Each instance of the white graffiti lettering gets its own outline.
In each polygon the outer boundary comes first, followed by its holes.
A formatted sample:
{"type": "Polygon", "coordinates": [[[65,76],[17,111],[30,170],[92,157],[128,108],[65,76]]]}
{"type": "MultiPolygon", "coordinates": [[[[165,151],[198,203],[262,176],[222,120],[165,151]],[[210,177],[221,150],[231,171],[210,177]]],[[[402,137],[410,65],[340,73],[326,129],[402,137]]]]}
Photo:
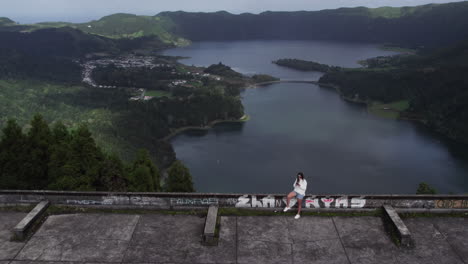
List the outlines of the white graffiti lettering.
{"type": "MultiPolygon", "coordinates": [[[[357,197],[349,199],[346,195],[338,198],[334,198],[326,197],[318,198],[314,196],[304,198],[305,208],[362,208],[366,205],[366,200],[362,197],[357,197]]],[[[250,195],[241,195],[237,200],[235,206],[240,208],[245,207],[258,208],[256,207],[271,208],[280,208],[285,206],[287,202],[287,198],[277,199],[271,195],[261,198],[256,195],[248,196],[250,195]]],[[[297,198],[290,199],[290,207],[296,206],[297,202],[297,198]]]]}
{"type": "Polygon", "coordinates": [[[236,207],[251,207],[250,202],[250,197],[249,199],[247,195],[246,195],[244,195],[238,198],[238,203],[237,201],[236,207]]]}
{"type": "Polygon", "coordinates": [[[312,205],[313,207],[314,208],[320,208],[319,199],[315,198],[306,198],[305,201],[305,207],[307,208],[311,208],[312,205]]]}
{"type": "Polygon", "coordinates": [[[351,208],[363,208],[365,206],[366,202],[366,200],[362,198],[352,198],[351,201],[351,208]]]}
{"type": "Polygon", "coordinates": [[[263,207],[268,207],[266,208],[270,207],[272,208],[276,207],[276,202],[274,197],[270,195],[270,196],[265,197],[262,199],[263,205],[263,207]]]}
{"type": "Polygon", "coordinates": [[[88,200],[67,200],[66,203],[69,204],[87,205],[100,205],[104,203],[102,201],[88,200]]]}
{"type": "Polygon", "coordinates": [[[341,208],[339,207],[347,208],[348,206],[348,198],[346,197],[339,197],[341,198],[337,198],[335,202],[335,208],[341,208]]]}
{"type": "Polygon", "coordinates": [[[325,204],[325,208],[330,208],[331,203],[334,201],[334,198],[321,198],[321,201],[325,204]]]}
{"type": "Polygon", "coordinates": [[[263,207],[263,205],[261,201],[258,201],[256,196],[254,195],[252,195],[251,202],[251,207],[263,207]]]}

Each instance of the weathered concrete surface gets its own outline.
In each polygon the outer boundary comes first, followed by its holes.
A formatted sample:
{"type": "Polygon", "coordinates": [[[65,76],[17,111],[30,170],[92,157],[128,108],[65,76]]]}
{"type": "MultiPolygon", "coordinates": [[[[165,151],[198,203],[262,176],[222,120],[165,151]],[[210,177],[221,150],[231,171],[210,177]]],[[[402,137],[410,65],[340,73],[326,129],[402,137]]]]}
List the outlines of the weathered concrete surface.
{"type": "Polygon", "coordinates": [[[298,221],[289,216],[271,216],[269,217],[238,217],[238,263],[328,263],[332,264],[337,263],[348,263],[331,217],[303,217],[298,221]]]}
{"type": "MultiPolygon", "coordinates": [[[[10,238],[11,238],[14,227],[27,215],[26,213],[6,212],[0,212],[0,261],[4,261],[13,259],[18,253],[24,245],[24,243],[16,242],[10,242],[10,238]]],[[[0,262],[0,264],[6,264],[1,262],[0,262]]]]}
{"type": "MultiPolygon", "coordinates": [[[[152,214],[138,215],[108,214],[73,214],[50,216],[26,245],[17,249],[10,264],[61,263],[236,263],[272,263],[355,264],[378,263],[407,264],[466,264],[468,253],[468,219],[439,217],[403,219],[415,241],[415,247],[411,249],[401,249],[396,246],[385,232],[382,219],[378,217],[313,217],[303,216],[298,220],[293,219],[293,215],[244,217],[221,217],[220,237],[218,246],[208,247],[201,244],[205,218],[196,216],[152,214]]],[[[10,221],[16,214],[0,214],[0,219],[6,219],[11,222],[11,229],[24,215],[16,216],[16,221],[10,221]]]]}
{"type": "Polygon", "coordinates": [[[207,247],[202,245],[202,236],[205,217],[190,216],[144,215],[141,219],[134,234],[134,238],[124,258],[124,262],[133,263],[151,262],[162,263],[235,263],[236,255],[236,244],[235,240],[236,234],[236,218],[221,217],[221,223],[220,238],[217,247],[207,247]]]}
{"type": "Polygon", "coordinates": [[[50,203],[49,201],[43,201],[36,205],[34,209],[27,214],[15,227],[13,231],[17,239],[24,240],[27,233],[28,229],[30,229],[33,225],[43,214],[48,207],[50,203]]]}
{"type": "Polygon", "coordinates": [[[383,205],[383,218],[385,225],[386,223],[387,232],[391,233],[396,236],[400,246],[408,248],[412,246],[412,242],[411,233],[407,227],[393,207],[389,205],[383,205]]]}
{"type": "Polygon", "coordinates": [[[412,233],[416,247],[412,250],[407,252],[400,257],[409,263],[468,263],[468,218],[460,218],[433,217],[429,218],[417,218],[403,219],[412,233]]]}
{"type": "Polygon", "coordinates": [[[217,221],[218,215],[218,207],[214,205],[211,205],[208,210],[207,216],[206,216],[203,236],[204,242],[209,244],[214,242],[214,239],[217,221]]]}
{"type": "Polygon", "coordinates": [[[122,261],[125,251],[128,247],[133,233],[140,216],[132,215],[104,214],[100,215],[88,214],[83,214],[79,215],[66,215],[50,216],[41,228],[32,238],[18,255],[16,259],[21,260],[58,261],[102,262],[118,262],[122,261]]]}

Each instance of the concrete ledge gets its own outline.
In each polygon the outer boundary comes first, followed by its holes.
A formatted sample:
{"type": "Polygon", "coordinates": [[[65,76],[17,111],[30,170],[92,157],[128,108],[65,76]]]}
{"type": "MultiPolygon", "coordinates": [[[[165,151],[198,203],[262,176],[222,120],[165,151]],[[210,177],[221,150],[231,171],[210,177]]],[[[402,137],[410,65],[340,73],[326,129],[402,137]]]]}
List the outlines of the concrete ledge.
{"type": "Polygon", "coordinates": [[[49,201],[42,201],[24,218],[16,226],[13,231],[15,238],[20,240],[24,240],[26,236],[26,234],[28,230],[33,224],[45,211],[48,207],[50,203],[49,201]]]}
{"type": "Polygon", "coordinates": [[[464,214],[468,216],[468,209],[444,209],[416,208],[395,208],[396,212],[401,214],[402,213],[420,213],[439,214],[464,214]]]}
{"type": "MultiPolygon", "coordinates": [[[[268,209],[279,210],[285,207],[286,199],[286,194],[229,194],[207,193],[166,193],[92,192],[45,191],[0,190],[0,204],[36,204],[42,201],[47,200],[56,205],[79,206],[98,206],[102,208],[114,208],[123,207],[157,209],[169,210],[187,208],[207,208],[211,205],[215,205],[221,208],[235,208],[268,209]]],[[[441,209],[468,210],[468,195],[376,195],[354,194],[339,194],[329,195],[307,194],[303,201],[302,209],[318,209],[322,210],[335,209],[375,209],[387,204],[399,209],[441,209]]],[[[292,206],[297,207],[296,200],[292,199],[292,206]]]]}
{"type": "Polygon", "coordinates": [[[215,233],[217,220],[218,208],[217,206],[211,205],[209,207],[205,223],[203,238],[204,243],[208,245],[213,245],[215,242],[215,233]]]}
{"type": "Polygon", "coordinates": [[[395,234],[401,247],[411,247],[413,244],[410,231],[406,226],[396,211],[392,206],[388,205],[383,206],[384,209],[383,214],[385,219],[385,223],[387,228],[390,234],[395,234]]]}

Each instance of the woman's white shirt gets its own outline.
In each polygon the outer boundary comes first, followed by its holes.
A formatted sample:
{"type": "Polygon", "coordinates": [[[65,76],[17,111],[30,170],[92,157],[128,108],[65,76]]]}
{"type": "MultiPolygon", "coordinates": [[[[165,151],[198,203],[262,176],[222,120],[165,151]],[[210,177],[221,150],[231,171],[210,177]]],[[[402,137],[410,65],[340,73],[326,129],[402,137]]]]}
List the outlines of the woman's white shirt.
{"type": "Polygon", "coordinates": [[[307,181],[305,179],[301,179],[299,182],[299,185],[296,185],[296,181],[295,180],[293,184],[294,190],[294,191],[298,193],[298,194],[305,195],[306,190],[307,186],[307,181]]]}

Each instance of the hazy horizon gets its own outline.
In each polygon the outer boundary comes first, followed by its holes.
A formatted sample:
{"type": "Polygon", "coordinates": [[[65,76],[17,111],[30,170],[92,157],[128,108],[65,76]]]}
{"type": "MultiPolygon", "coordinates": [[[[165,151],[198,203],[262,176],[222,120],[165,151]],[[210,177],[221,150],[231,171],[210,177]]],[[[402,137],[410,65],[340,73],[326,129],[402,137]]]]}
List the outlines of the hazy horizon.
{"type": "Polygon", "coordinates": [[[235,2],[224,0],[201,0],[197,1],[187,0],[173,0],[169,2],[165,2],[150,0],[140,0],[138,5],[133,2],[126,0],[102,0],[98,1],[90,0],[75,1],[59,0],[17,0],[13,1],[4,1],[0,2],[0,17],[7,17],[19,23],[32,23],[56,21],[80,23],[98,19],[105,16],[117,13],[127,13],[139,15],[155,15],[161,12],[168,11],[207,12],[225,11],[236,14],[245,13],[252,13],[256,14],[267,11],[314,11],[326,9],[334,9],[342,7],[355,7],[362,6],[372,8],[387,6],[395,7],[408,6],[415,6],[433,3],[437,4],[453,2],[464,2],[459,0],[350,0],[292,0],[287,3],[281,0],[259,0],[255,1],[247,0],[240,0],[235,2]]]}

